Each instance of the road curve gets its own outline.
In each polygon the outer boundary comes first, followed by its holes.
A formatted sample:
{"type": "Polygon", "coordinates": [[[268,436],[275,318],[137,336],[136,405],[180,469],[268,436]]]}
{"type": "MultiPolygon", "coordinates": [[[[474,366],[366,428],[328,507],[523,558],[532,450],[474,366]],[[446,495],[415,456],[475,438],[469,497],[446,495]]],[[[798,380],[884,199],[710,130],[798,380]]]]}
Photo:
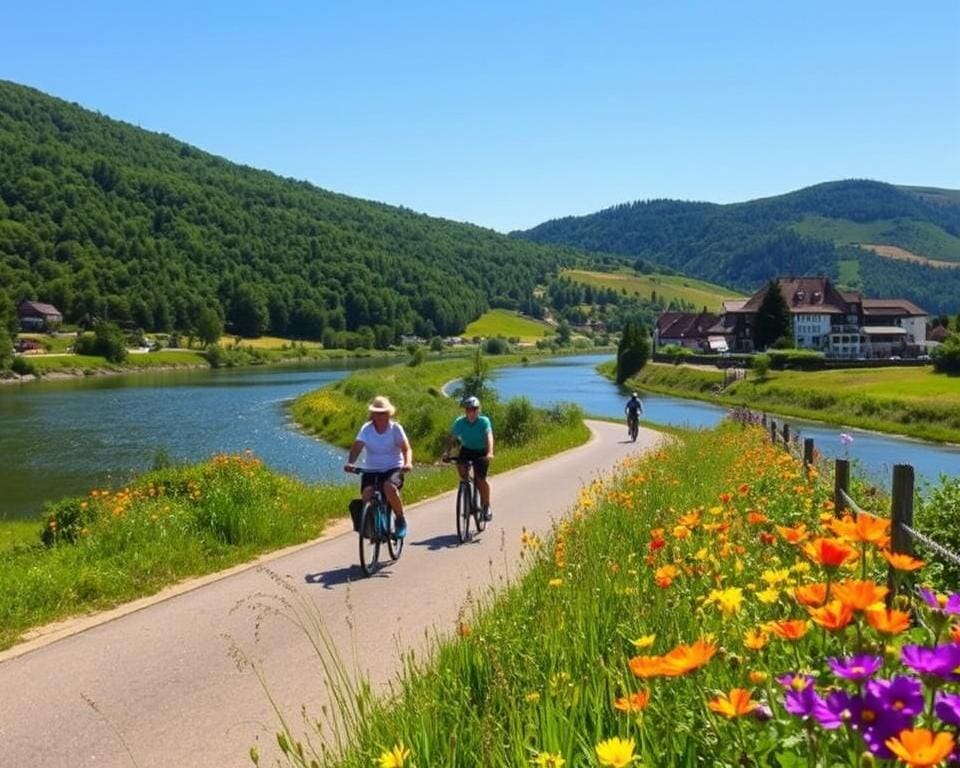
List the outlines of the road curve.
{"type": "Polygon", "coordinates": [[[259,617],[245,605],[254,594],[284,594],[273,578],[280,575],[313,601],[348,666],[356,661],[377,685],[389,680],[398,669],[398,649],[422,649],[433,628],[444,634],[451,632],[467,599],[511,578],[518,571],[521,529],[543,531],[572,505],[579,489],[631,452],[651,449],[663,435],[643,428],[635,445],[628,442],[622,425],[589,421],[593,436],[587,444],[549,459],[492,477],[495,519],[485,533],[467,545],[457,546],[451,493],[410,507],[410,535],[402,559],[367,580],[359,574],[356,536],[351,532],[326,538],[270,561],[270,573],[253,566],[0,663],[0,766],[59,768],[249,767],[248,748],[256,743],[268,757],[275,748],[275,716],[252,670],[239,666],[229,652],[233,643],[259,662],[273,697],[297,725],[301,703],[316,715],[327,699],[313,653],[304,635],[278,616],[259,617]]]}

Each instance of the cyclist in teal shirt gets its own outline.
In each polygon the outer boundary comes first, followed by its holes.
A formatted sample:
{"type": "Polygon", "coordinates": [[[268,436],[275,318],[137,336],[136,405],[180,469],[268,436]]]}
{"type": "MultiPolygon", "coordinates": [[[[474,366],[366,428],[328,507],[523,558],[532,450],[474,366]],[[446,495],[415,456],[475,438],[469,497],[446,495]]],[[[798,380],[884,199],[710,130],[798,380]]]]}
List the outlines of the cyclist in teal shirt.
{"type": "MultiPolygon", "coordinates": [[[[468,459],[473,466],[475,483],[480,495],[483,512],[487,521],[492,520],[492,513],[490,507],[490,488],[487,479],[487,474],[490,460],[494,457],[494,440],[491,423],[488,417],[480,415],[480,402],[477,397],[471,396],[461,401],[466,413],[456,419],[452,428],[452,435],[460,444],[459,458],[468,459]]],[[[458,463],[457,467],[462,479],[467,477],[468,463],[458,463]]]]}

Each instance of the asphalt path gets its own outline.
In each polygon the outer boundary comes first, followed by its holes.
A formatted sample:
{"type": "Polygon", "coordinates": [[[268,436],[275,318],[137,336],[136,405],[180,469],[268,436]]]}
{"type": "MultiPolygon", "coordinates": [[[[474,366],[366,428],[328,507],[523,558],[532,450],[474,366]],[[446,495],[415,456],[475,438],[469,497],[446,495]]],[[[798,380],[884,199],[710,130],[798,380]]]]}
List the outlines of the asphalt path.
{"type": "Polygon", "coordinates": [[[316,718],[330,701],[316,655],[306,635],[280,615],[258,609],[258,604],[295,599],[291,589],[313,604],[347,669],[359,669],[380,689],[397,675],[401,652],[427,650],[435,637],[452,634],[465,605],[516,577],[522,570],[520,537],[523,530],[542,532],[572,507],[581,487],[607,472],[628,454],[653,448],[663,435],[643,428],[636,443],[628,443],[624,426],[590,421],[593,437],[587,444],[541,462],[491,477],[495,518],[484,533],[464,546],[457,543],[452,493],[411,506],[408,512],[410,531],[402,559],[366,579],[359,572],[356,536],[343,521],[322,539],[270,559],[265,565],[235,569],[227,575],[179,586],[173,595],[148,599],[131,608],[75,624],[0,657],[0,760],[2,768],[57,768],[250,767],[248,749],[256,744],[267,759],[276,755],[277,718],[250,664],[237,663],[237,648],[261,669],[271,696],[293,724],[300,724],[301,704],[316,718]]]}

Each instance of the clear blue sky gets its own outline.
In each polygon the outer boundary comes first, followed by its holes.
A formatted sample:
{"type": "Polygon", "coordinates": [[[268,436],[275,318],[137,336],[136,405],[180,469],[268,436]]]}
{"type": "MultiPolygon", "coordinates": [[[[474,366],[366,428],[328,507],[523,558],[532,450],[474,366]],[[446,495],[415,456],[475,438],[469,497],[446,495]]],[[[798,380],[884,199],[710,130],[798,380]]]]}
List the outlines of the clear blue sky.
{"type": "Polygon", "coordinates": [[[904,184],[960,187],[960,4],[956,0],[804,2],[559,2],[409,3],[291,2],[32,2],[6,3],[0,18],[0,78],[23,83],[122,120],[168,134],[234,161],[312,182],[324,188],[506,231],[631,200],[661,197],[731,202],[776,194],[823,181],[857,176],[904,184]]]}

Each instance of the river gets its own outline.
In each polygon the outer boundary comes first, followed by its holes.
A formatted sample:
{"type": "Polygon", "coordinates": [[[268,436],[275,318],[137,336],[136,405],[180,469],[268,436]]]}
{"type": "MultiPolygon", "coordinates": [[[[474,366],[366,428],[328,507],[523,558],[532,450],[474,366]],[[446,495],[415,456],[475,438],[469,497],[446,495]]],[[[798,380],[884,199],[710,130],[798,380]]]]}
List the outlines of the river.
{"type": "MultiPolygon", "coordinates": [[[[150,467],[158,450],[177,460],[199,461],[217,452],[238,452],[250,448],[270,466],[312,481],[342,481],[343,451],[299,432],[288,418],[286,405],[298,395],[342,378],[355,368],[385,363],[381,361],[352,361],[323,367],[171,371],[3,387],[0,396],[0,518],[35,518],[45,501],[84,493],[100,485],[115,486],[150,467]]],[[[597,416],[621,417],[625,392],[595,372],[595,366],[609,356],[556,357],[546,362],[495,370],[494,381],[503,399],[524,394],[540,406],[570,400],[597,416]]],[[[934,480],[939,473],[960,474],[960,449],[846,429],[855,437],[848,454],[882,482],[893,463],[913,463],[920,475],[934,480]]],[[[645,417],[656,423],[709,427],[723,419],[725,409],[706,403],[644,393],[645,417]]],[[[815,437],[818,448],[828,454],[842,452],[837,428],[791,421],[805,436],[815,437]]]]}

